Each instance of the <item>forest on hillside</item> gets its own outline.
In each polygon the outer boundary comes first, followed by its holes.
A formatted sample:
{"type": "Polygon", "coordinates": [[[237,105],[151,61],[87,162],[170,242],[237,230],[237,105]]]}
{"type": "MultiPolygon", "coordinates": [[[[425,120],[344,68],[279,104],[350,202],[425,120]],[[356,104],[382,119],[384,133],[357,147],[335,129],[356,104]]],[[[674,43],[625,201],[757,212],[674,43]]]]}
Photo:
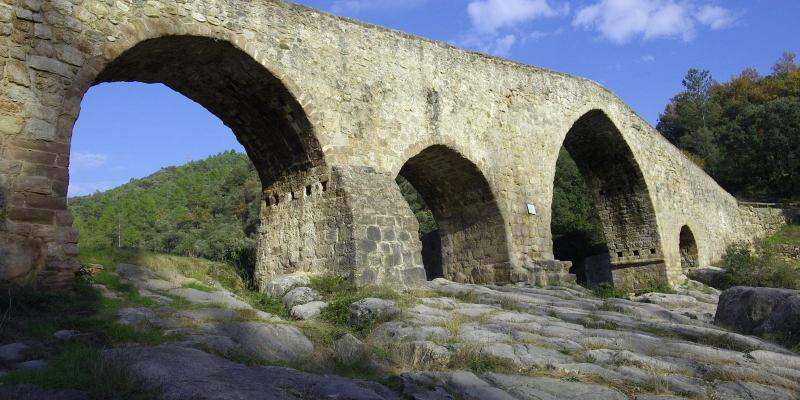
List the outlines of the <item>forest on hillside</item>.
{"type": "Polygon", "coordinates": [[[660,115],[657,129],[674,144],[681,149],[723,187],[741,199],[753,201],[788,202],[800,200],[800,72],[793,53],[785,53],[772,67],[771,75],[761,76],[754,68],[748,68],[726,82],[716,82],[708,70],[690,69],[683,81],[684,90],[675,96],[660,115]]]}
{"type": "MultiPolygon", "coordinates": [[[[81,246],[93,248],[126,247],[230,262],[246,270],[252,269],[259,214],[261,185],[255,169],[245,154],[227,151],[203,160],[168,168],[108,191],[69,199],[69,206],[75,217],[75,225],[81,234],[81,246]]],[[[674,96],[660,116],[657,129],[725,188],[741,199],[760,201],[800,201],[800,72],[793,54],[785,53],[773,67],[771,75],[761,76],[751,67],[726,82],[716,82],[707,70],[690,69],[683,81],[684,90],[674,96]]],[[[592,198],[575,163],[563,148],[558,158],[554,189],[552,229],[555,253],[560,259],[577,261],[604,251],[604,239],[592,198]]],[[[421,234],[437,229],[436,222],[424,201],[409,182],[398,176],[398,185],[419,221],[421,234]]]]}

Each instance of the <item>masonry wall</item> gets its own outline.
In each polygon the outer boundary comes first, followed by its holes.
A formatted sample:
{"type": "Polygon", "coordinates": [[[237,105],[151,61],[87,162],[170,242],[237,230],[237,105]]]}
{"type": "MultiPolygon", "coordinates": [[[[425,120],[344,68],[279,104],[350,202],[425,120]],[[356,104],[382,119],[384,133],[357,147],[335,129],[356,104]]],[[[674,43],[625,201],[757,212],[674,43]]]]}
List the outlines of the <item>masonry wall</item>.
{"type": "MultiPolygon", "coordinates": [[[[314,135],[296,141],[307,153],[313,140],[321,153],[310,165],[352,171],[365,167],[375,172],[353,176],[354,198],[343,192],[345,204],[350,211],[385,201],[384,208],[362,215],[381,229],[380,252],[360,258],[355,248],[355,264],[399,280],[397,271],[419,271],[413,260],[417,244],[383,247],[383,228],[413,231],[413,223],[394,211],[397,193],[389,191],[389,184],[409,158],[432,145],[447,145],[475,164],[493,193],[502,225],[495,234],[505,236],[511,270],[553,259],[550,226],[553,176],[559,149],[572,125],[588,112],[602,112],[620,133],[645,183],[640,195],[649,197],[655,214],[649,226],[657,232],[662,272],[673,284],[681,279],[678,239],[681,227],[689,224],[697,239],[700,265],[717,259],[727,243],[761,233],[740,212],[735,200],[610,92],[591,81],[460,50],[446,45],[273,0],[136,1],[64,0],[41,1],[3,0],[0,5],[0,191],[3,195],[0,252],[15,255],[0,262],[3,277],[34,276],[43,287],[66,285],[76,267],[77,238],[66,205],[70,140],[83,95],[112,61],[144,40],[171,35],[201,36],[232,44],[272,74],[302,110],[314,135]],[[369,187],[367,176],[381,181],[368,196],[357,190],[369,187]],[[537,216],[527,213],[527,203],[537,206],[537,216]],[[8,271],[27,270],[15,275],[8,271]]],[[[296,244],[278,252],[285,255],[260,265],[271,274],[294,268],[317,269],[330,264],[330,245],[324,240],[316,246],[316,261],[296,244]],[[291,263],[292,253],[305,254],[298,263],[291,263]]],[[[321,238],[300,234],[316,212],[299,203],[271,214],[277,222],[301,214],[287,229],[298,233],[292,238],[321,238]]],[[[301,171],[290,158],[264,156],[260,171],[280,182],[282,171],[301,171]]],[[[354,228],[351,245],[367,246],[368,232],[354,228]]],[[[270,134],[253,123],[248,139],[270,134]]],[[[254,158],[270,147],[252,146],[254,158]]],[[[290,120],[289,127],[297,132],[308,130],[290,120]]],[[[237,115],[224,110],[220,111],[235,124],[237,115]]],[[[214,94],[200,85],[191,93],[214,94]]],[[[335,250],[336,256],[350,254],[350,249],[335,250]]],[[[366,283],[373,275],[358,273],[366,283]]],[[[262,249],[265,260],[275,254],[262,249]]],[[[297,117],[294,109],[282,118],[297,117]]],[[[187,55],[184,62],[198,61],[187,55]]],[[[132,59],[148,58],[146,53],[132,59]]]]}

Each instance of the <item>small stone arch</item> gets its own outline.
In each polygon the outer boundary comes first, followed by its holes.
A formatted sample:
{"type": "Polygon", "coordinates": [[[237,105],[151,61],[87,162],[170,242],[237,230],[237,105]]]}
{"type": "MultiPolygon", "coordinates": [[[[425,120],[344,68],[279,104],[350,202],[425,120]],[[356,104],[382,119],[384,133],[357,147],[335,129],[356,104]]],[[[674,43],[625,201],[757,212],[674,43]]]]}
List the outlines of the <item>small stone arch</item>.
{"type": "Polygon", "coordinates": [[[699,266],[699,255],[697,243],[694,234],[688,225],[684,225],[679,232],[679,249],[681,264],[681,269],[684,274],[699,266]]]}
{"type": "Polygon", "coordinates": [[[563,141],[563,146],[574,160],[592,195],[603,228],[614,285],[622,287],[654,286],[667,280],[656,217],[649,190],[640,167],[622,133],[603,110],[593,109],[580,116],[569,129],[563,141]]]}
{"type": "MultiPolygon", "coordinates": [[[[484,283],[509,281],[510,260],[503,219],[493,190],[479,167],[454,149],[445,145],[437,144],[425,148],[405,162],[398,174],[411,183],[430,208],[439,228],[442,273],[445,278],[461,282],[484,283]]],[[[431,266],[426,264],[426,269],[430,276],[431,266]]]]}

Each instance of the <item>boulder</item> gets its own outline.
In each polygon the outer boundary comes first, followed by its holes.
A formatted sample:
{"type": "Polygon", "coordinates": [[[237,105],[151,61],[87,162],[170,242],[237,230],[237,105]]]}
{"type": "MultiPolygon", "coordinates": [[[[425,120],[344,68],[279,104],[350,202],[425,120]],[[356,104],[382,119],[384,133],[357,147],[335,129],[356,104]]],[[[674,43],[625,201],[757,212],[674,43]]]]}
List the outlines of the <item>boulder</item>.
{"type": "Polygon", "coordinates": [[[298,287],[291,290],[284,295],[282,299],[282,303],[287,310],[291,310],[295,306],[309,303],[320,299],[321,297],[319,293],[308,287],[298,287]]]}
{"type": "Polygon", "coordinates": [[[25,353],[30,347],[23,343],[14,343],[6,345],[0,346],[0,361],[11,362],[15,362],[19,361],[24,360],[25,353]]]}
{"type": "Polygon", "coordinates": [[[746,335],[754,334],[777,339],[787,344],[797,343],[800,338],[800,291],[785,289],[754,287],[740,287],[732,287],[722,292],[715,317],[716,324],[746,335]]]}
{"type": "Polygon", "coordinates": [[[321,301],[313,301],[309,303],[297,305],[291,308],[290,315],[293,318],[299,320],[314,320],[318,318],[321,314],[322,309],[328,306],[328,303],[321,301]]]}
{"type": "Polygon", "coordinates": [[[30,360],[29,361],[25,361],[17,364],[16,367],[19,370],[29,370],[47,368],[48,364],[45,360],[30,360]]]}
{"type": "Polygon", "coordinates": [[[281,298],[290,290],[296,287],[307,286],[310,284],[310,278],[306,275],[294,274],[296,275],[287,275],[272,280],[268,284],[265,291],[270,297],[281,298]]]}
{"type": "Polygon", "coordinates": [[[312,342],[299,330],[293,326],[277,324],[267,324],[256,322],[235,322],[227,324],[206,324],[202,328],[205,332],[215,335],[226,336],[233,340],[238,346],[238,351],[244,354],[253,356],[269,362],[296,362],[311,354],[314,348],[312,342]]]}
{"type": "Polygon", "coordinates": [[[358,325],[370,322],[375,320],[384,318],[400,312],[400,311],[393,301],[374,298],[365,298],[351,304],[349,308],[349,323],[352,325],[358,325]]]}
{"type": "Polygon", "coordinates": [[[348,333],[344,335],[335,342],[335,360],[341,364],[351,365],[361,360],[365,349],[363,342],[351,334],[348,333]]]}
{"type": "Polygon", "coordinates": [[[725,278],[726,270],[721,268],[708,266],[710,267],[695,268],[688,271],[687,276],[691,279],[712,287],[720,289],[725,286],[725,278]]]}

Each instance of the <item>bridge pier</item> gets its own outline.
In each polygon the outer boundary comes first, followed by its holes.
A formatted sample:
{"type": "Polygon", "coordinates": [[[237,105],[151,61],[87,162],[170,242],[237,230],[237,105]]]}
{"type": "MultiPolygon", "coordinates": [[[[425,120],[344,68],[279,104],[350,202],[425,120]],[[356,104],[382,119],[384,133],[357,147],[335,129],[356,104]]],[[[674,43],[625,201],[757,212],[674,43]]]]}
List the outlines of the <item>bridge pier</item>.
{"type": "Polygon", "coordinates": [[[418,236],[418,223],[402,197],[393,179],[369,167],[347,166],[336,166],[325,170],[288,178],[266,189],[262,206],[256,275],[257,282],[261,288],[275,276],[300,272],[315,274],[332,273],[352,279],[357,285],[383,285],[395,287],[406,287],[418,285],[426,280],[421,255],[421,243],[418,236]]]}

